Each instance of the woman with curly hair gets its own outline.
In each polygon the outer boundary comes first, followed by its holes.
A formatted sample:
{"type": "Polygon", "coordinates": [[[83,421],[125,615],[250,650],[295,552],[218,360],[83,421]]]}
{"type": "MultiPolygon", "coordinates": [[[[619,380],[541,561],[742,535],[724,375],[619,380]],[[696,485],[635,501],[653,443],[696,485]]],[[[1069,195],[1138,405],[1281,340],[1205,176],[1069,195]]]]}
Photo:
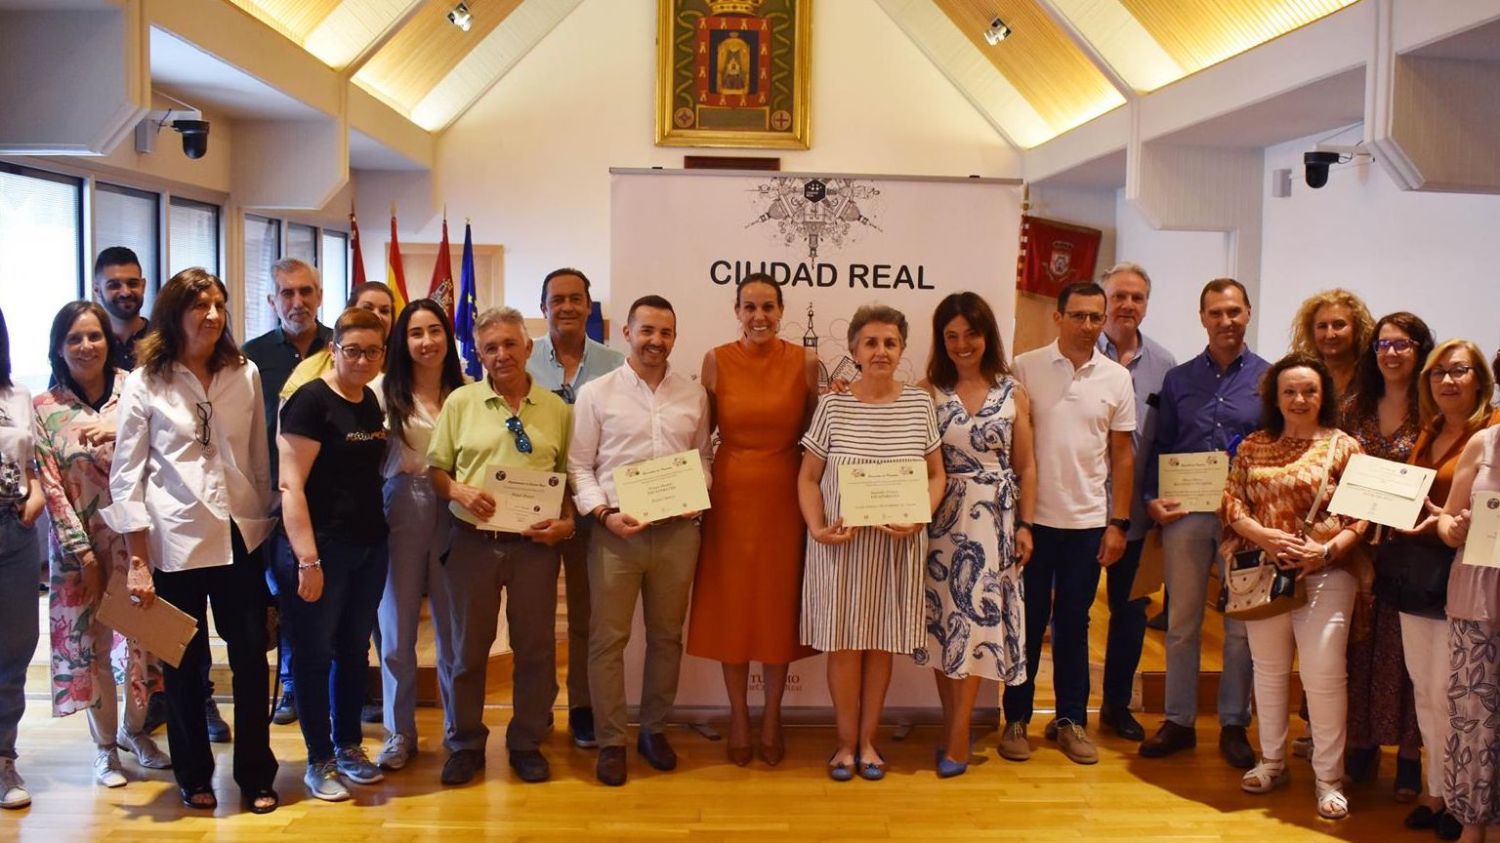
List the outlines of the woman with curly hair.
{"type": "Polygon", "coordinates": [[[1375,338],[1375,323],[1365,303],[1353,293],[1341,287],[1320,292],[1308,298],[1300,305],[1292,326],[1291,351],[1318,359],[1329,369],[1339,396],[1347,395],[1354,385],[1356,367],[1360,354],[1375,338]]]}

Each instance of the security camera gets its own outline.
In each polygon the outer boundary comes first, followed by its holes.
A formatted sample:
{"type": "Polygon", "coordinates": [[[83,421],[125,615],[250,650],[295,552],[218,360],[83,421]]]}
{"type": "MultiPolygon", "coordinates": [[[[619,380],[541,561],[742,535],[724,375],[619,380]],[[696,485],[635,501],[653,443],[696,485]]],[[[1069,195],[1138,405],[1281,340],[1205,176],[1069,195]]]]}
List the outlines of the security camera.
{"type": "Polygon", "coordinates": [[[184,155],[190,159],[201,159],[207,152],[210,123],[203,119],[202,111],[157,92],[161,96],[184,107],[153,110],[138,124],[136,132],[136,151],[142,153],[151,153],[155,151],[157,135],[165,128],[170,128],[182,135],[182,147],[184,155]]]}
{"type": "Polygon", "coordinates": [[[1330,165],[1348,162],[1361,157],[1367,158],[1371,155],[1360,146],[1353,146],[1318,144],[1313,151],[1304,153],[1305,181],[1310,188],[1317,189],[1324,187],[1328,182],[1330,165]]]}
{"type": "Polygon", "coordinates": [[[210,122],[199,119],[176,119],[171,122],[171,127],[182,135],[182,146],[184,155],[190,159],[199,159],[206,153],[208,146],[208,137],[210,129],[210,122]]]}

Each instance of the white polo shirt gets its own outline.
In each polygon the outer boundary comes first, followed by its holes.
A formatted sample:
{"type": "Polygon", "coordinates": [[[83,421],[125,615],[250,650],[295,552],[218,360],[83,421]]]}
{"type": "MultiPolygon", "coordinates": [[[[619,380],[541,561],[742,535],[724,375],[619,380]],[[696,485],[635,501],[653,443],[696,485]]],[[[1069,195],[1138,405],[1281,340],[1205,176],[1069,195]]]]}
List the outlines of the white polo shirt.
{"type": "Polygon", "coordinates": [[[1054,343],[1016,356],[1014,363],[1015,375],[1027,391],[1030,401],[1039,489],[1034,521],[1038,525],[1062,529],[1104,528],[1109,520],[1109,437],[1111,432],[1133,432],[1137,424],[1134,392],[1129,371],[1094,349],[1088,362],[1076,369],[1054,343]]]}

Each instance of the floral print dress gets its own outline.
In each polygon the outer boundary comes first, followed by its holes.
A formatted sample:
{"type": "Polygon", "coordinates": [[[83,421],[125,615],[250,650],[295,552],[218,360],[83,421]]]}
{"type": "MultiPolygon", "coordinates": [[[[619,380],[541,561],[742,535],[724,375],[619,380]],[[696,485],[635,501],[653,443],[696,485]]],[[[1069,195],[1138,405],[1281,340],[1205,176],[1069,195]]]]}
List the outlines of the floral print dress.
{"type": "Polygon", "coordinates": [[[934,667],[953,679],[975,675],[1013,686],[1026,680],[1023,585],[1015,547],[1014,526],[1021,488],[1010,459],[1017,408],[1013,396],[1017,382],[1007,376],[992,387],[978,411],[972,417],[956,393],[938,389],[937,415],[947,486],[928,530],[929,546],[925,568],[926,644],[914,653],[915,663],[934,667]]]}
{"type": "Polygon", "coordinates": [[[103,690],[94,681],[99,658],[110,657],[117,687],[124,682],[129,706],[144,707],[150,694],[162,688],[161,664],[135,642],[102,625],[96,617],[103,591],[86,596],[83,587],[83,563],[92,554],[94,564],[106,565],[115,588],[123,587],[129,560],[125,540],[106,525],[100,511],[111,503],[108,482],[115,444],[85,445],[81,438],[82,428],[96,423],[115,424],[116,407],[126,373],[116,371],[111,395],[97,412],[62,384],[34,398],[37,450],[41,480],[52,525],[49,612],[53,715],[63,716],[96,706],[103,690]]]}

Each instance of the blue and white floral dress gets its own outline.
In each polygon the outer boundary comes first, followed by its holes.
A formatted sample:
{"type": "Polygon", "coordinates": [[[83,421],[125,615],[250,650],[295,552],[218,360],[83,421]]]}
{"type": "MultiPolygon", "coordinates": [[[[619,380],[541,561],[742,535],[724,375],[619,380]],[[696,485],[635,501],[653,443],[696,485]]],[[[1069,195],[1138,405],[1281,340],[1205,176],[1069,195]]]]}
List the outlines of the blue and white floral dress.
{"type": "Polygon", "coordinates": [[[1020,488],[1010,457],[1016,413],[1015,380],[1005,376],[989,391],[979,411],[971,416],[956,393],[938,389],[937,417],[947,481],[945,494],[928,528],[929,543],[924,584],[926,643],[913,654],[918,665],[929,665],[956,679],[975,675],[1014,686],[1026,679],[1023,586],[1013,533],[1020,488]]]}

